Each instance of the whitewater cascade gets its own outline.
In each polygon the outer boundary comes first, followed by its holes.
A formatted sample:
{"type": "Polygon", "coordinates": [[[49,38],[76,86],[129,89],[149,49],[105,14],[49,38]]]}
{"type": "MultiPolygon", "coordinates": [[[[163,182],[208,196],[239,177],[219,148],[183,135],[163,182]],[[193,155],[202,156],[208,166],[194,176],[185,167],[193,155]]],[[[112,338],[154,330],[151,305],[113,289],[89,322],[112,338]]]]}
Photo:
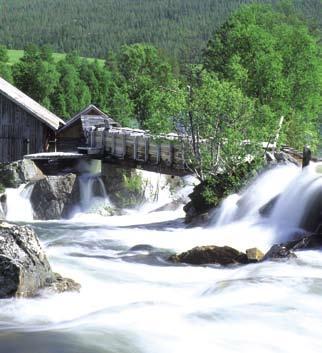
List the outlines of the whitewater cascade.
{"type": "MultiPolygon", "coordinates": [[[[183,210],[146,212],[139,208],[132,213],[120,216],[98,217],[93,213],[80,213],[79,218],[61,221],[34,222],[33,226],[45,247],[52,267],[64,276],[73,278],[82,285],[81,292],[56,295],[44,293],[29,299],[0,301],[0,318],[1,324],[0,353],[42,352],[53,353],[62,352],[95,353],[173,353],[217,350],[221,353],[257,351],[263,353],[293,353],[303,349],[313,353],[319,353],[322,346],[320,327],[322,307],[322,251],[303,251],[297,253],[298,259],[282,262],[265,262],[233,267],[176,265],[167,261],[168,255],[203,245],[229,245],[241,251],[254,246],[266,252],[279,235],[277,230],[297,226],[321,187],[321,175],[313,163],[310,168],[303,170],[293,166],[278,166],[264,172],[238,194],[228,196],[214,216],[213,225],[207,228],[185,228],[182,222],[183,210]],[[269,218],[259,215],[259,209],[280,194],[269,218]]],[[[105,197],[98,180],[84,180],[84,205],[91,205],[96,194],[90,190],[96,189],[101,200],[105,197]]],[[[15,196],[9,192],[9,209],[17,211],[17,189],[15,196]]],[[[160,188],[159,200],[169,201],[168,189],[160,188]]]]}
{"type": "Polygon", "coordinates": [[[218,226],[222,226],[238,220],[253,218],[257,219],[259,216],[259,210],[273,198],[283,193],[288,186],[294,179],[302,174],[301,169],[293,165],[280,165],[262,172],[259,176],[258,176],[243,190],[238,194],[233,194],[227,197],[215,213],[213,219],[213,225],[218,226]]]}
{"type": "Polygon", "coordinates": [[[291,240],[289,237],[301,226],[304,221],[310,217],[310,213],[321,212],[322,210],[313,209],[316,207],[315,202],[322,194],[322,181],[321,164],[311,163],[308,167],[304,168],[288,185],[277,201],[269,221],[276,226],[278,235],[276,239],[280,242],[291,240]]]}
{"type": "Polygon", "coordinates": [[[100,174],[85,173],[79,177],[80,197],[80,207],[83,212],[93,211],[98,207],[106,205],[110,205],[110,202],[106,192],[105,186],[103,182],[100,174]]]}
{"type": "Polygon", "coordinates": [[[293,165],[277,166],[262,173],[252,181],[249,186],[239,193],[228,196],[214,214],[212,223],[214,227],[219,227],[239,221],[247,221],[252,223],[265,222],[267,225],[275,227],[276,237],[275,235],[274,242],[278,243],[290,240],[290,236],[294,235],[296,231],[300,231],[300,227],[303,220],[312,210],[314,201],[322,191],[322,174],[320,170],[321,165],[312,162],[307,168],[301,169],[293,165]],[[276,197],[276,201],[273,205],[271,214],[268,219],[262,217],[259,212],[266,205],[276,197]]]}
{"type": "Polygon", "coordinates": [[[30,196],[33,189],[33,185],[29,185],[21,184],[18,189],[11,188],[7,188],[6,191],[7,198],[6,200],[7,206],[7,210],[6,219],[10,221],[23,221],[28,222],[33,220],[33,212],[32,207],[30,201],[30,196]]]}

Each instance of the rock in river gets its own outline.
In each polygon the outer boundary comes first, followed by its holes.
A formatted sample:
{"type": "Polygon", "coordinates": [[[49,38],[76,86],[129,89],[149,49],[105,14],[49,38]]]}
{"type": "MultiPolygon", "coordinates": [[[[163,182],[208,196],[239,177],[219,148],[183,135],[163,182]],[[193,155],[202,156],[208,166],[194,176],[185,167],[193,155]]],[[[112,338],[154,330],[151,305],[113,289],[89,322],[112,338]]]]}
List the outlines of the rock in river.
{"type": "Polygon", "coordinates": [[[30,199],[34,214],[35,219],[44,220],[57,219],[66,218],[69,214],[74,206],[79,202],[79,186],[77,176],[74,174],[66,174],[68,175],[48,176],[35,182],[33,188],[30,199]]]}
{"type": "Polygon", "coordinates": [[[62,291],[72,289],[79,289],[79,285],[73,287],[69,285],[59,285],[63,282],[61,276],[59,277],[52,272],[50,265],[37,237],[33,230],[25,226],[19,226],[6,223],[0,223],[0,298],[17,297],[28,297],[36,295],[39,289],[47,287],[53,288],[58,291],[62,291]]]}
{"type": "Polygon", "coordinates": [[[274,244],[270,249],[265,255],[262,260],[263,261],[268,261],[266,260],[274,261],[284,259],[296,258],[297,256],[285,246],[282,244],[274,244]]]}
{"type": "Polygon", "coordinates": [[[248,260],[246,254],[240,252],[235,249],[228,246],[218,247],[220,246],[200,246],[187,251],[176,255],[172,255],[169,260],[171,261],[196,265],[209,264],[229,265],[236,264],[244,264],[248,263],[248,260]]]}

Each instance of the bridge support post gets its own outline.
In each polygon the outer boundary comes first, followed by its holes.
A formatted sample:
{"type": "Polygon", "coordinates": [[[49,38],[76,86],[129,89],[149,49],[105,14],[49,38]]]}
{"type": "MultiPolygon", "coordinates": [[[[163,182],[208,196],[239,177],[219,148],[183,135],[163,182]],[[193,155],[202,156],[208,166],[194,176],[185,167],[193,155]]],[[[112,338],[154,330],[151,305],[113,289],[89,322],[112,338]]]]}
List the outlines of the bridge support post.
{"type": "Polygon", "coordinates": [[[311,151],[309,147],[307,146],[306,145],[303,149],[303,155],[302,164],[302,168],[303,168],[309,165],[312,155],[311,157],[311,151]]]}

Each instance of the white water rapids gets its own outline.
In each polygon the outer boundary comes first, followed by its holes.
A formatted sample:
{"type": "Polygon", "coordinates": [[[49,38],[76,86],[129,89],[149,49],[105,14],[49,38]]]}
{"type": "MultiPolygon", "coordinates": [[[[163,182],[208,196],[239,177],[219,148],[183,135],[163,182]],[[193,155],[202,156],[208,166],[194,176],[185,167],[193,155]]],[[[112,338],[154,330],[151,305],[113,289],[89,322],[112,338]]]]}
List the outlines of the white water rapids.
{"type": "Polygon", "coordinates": [[[78,213],[72,220],[53,222],[31,222],[46,249],[51,264],[54,270],[79,282],[82,286],[81,293],[49,294],[45,292],[37,298],[0,300],[0,353],[125,353],[252,352],[269,353],[322,352],[322,336],[320,330],[322,319],[322,253],[318,251],[305,251],[297,253],[299,259],[282,262],[269,262],[233,267],[173,265],[166,260],[169,253],[183,251],[198,245],[230,245],[241,250],[256,246],[264,251],[294,228],[298,227],[308,198],[306,191],[310,194],[322,186],[321,177],[316,173],[314,165],[302,173],[297,167],[283,166],[267,171],[239,195],[229,196],[214,216],[213,224],[207,228],[186,228],[182,222],[183,212],[181,208],[176,211],[151,212],[151,205],[143,207],[124,216],[103,217],[95,214],[78,213]],[[282,194],[268,219],[259,215],[258,210],[277,194],[282,194]]]}

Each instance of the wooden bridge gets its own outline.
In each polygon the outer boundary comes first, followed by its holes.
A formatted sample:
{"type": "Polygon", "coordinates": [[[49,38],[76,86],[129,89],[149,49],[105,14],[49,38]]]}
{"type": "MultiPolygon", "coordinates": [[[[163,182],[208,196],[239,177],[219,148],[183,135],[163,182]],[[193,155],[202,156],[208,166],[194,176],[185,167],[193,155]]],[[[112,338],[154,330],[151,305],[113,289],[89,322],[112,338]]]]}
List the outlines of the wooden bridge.
{"type": "MultiPolygon", "coordinates": [[[[59,129],[50,153],[41,153],[30,155],[25,157],[35,161],[38,166],[47,174],[57,174],[57,172],[77,172],[81,160],[100,160],[104,163],[114,164],[126,168],[135,168],[177,176],[183,176],[192,173],[185,159],[184,152],[184,144],[182,138],[176,134],[171,134],[155,136],[144,130],[124,128],[93,105],[90,105],[59,129]]],[[[286,146],[282,149],[300,162],[302,153],[286,146]]]]}
{"type": "Polygon", "coordinates": [[[172,134],[155,136],[146,131],[137,129],[124,128],[97,108],[91,105],[82,112],[78,114],[59,130],[56,136],[55,147],[52,147],[51,152],[35,154],[26,156],[26,157],[35,161],[46,173],[62,170],[73,171],[78,163],[80,159],[98,159],[105,163],[113,164],[127,168],[135,168],[177,176],[183,176],[192,173],[187,167],[184,157],[183,147],[178,134],[172,134]]]}

